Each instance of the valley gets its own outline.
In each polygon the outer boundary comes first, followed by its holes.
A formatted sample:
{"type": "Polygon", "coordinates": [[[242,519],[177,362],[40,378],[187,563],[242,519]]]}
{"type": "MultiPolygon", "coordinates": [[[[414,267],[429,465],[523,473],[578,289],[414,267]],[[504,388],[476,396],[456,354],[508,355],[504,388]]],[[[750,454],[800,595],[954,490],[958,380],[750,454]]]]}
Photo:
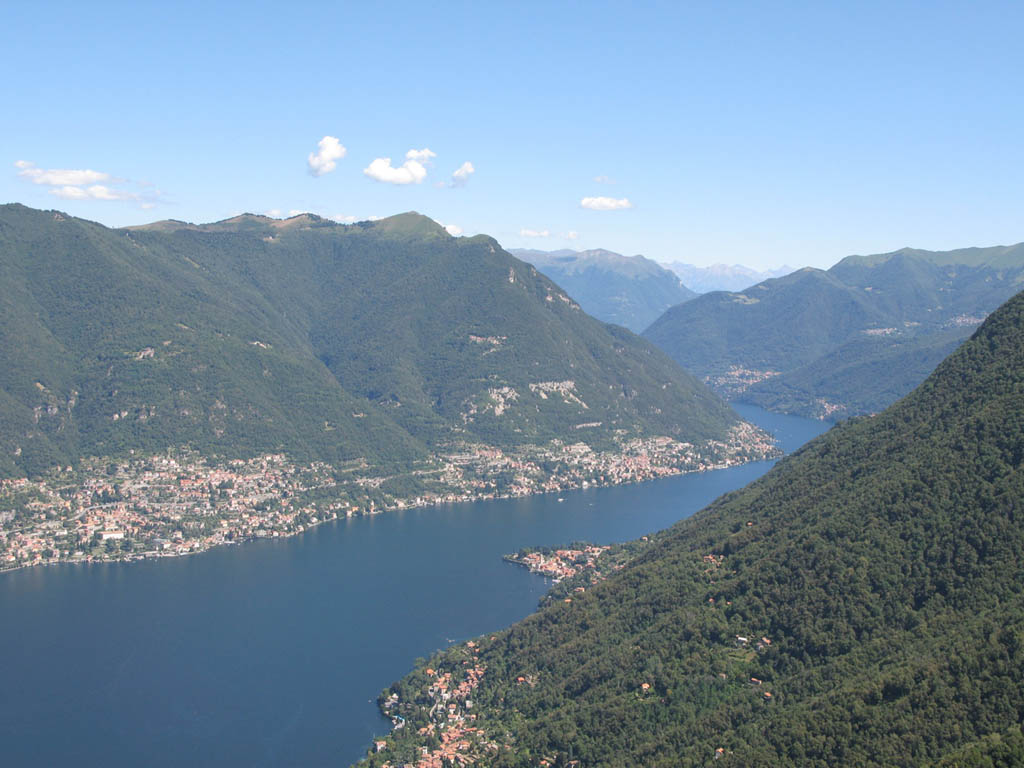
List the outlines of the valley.
{"type": "Polygon", "coordinates": [[[990,313],[1024,286],[1024,245],[938,251],[905,248],[886,254],[847,257],[827,270],[807,268],[731,293],[711,293],[669,309],[642,334],[727,399],[752,403],[773,410],[832,420],[878,412],[907,394],[972,333],[990,313]]]}

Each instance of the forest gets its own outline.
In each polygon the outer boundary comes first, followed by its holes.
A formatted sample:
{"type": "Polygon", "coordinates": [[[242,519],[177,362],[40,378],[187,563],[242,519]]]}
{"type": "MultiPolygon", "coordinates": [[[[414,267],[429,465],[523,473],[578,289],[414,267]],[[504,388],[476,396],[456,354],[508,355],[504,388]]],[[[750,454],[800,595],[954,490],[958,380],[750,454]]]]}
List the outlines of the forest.
{"type": "MultiPolygon", "coordinates": [[[[589,590],[549,605],[505,631],[441,652],[386,691],[410,726],[392,733],[387,758],[394,761],[418,748],[419,729],[443,733],[446,725],[430,719],[424,706],[425,669],[457,672],[469,658],[486,670],[473,694],[473,725],[488,735],[480,757],[490,765],[666,766],[737,765],[811,766],[1017,765],[1024,757],[1020,727],[1024,714],[1024,413],[1024,294],[1018,294],[996,312],[914,392],[877,416],[847,420],[783,460],[768,475],[660,534],[625,568],[589,590]]],[[[367,763],[380,766],[385,758],[375,754],[367,763]]]]}

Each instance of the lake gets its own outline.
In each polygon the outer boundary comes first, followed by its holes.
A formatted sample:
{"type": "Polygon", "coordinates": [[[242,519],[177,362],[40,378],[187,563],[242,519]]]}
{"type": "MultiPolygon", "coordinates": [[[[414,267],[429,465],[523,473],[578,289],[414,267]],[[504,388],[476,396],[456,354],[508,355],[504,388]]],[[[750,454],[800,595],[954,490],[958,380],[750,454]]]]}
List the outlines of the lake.
{"type": "MultiPolygon", "coordinates": [[[[526,498],[440,506],[327,523],[296,537],[215,549],[195,556],[132,563],[36,567],[0,575],[0,671],[0,765],[11,766],[74,764],[113,766],[345,766],[361,757],[375,734],[387,733],[391,724],[376,712],[377,693],[410,669],[414,660],[446,645],[503,627],[531,613],[549,583],[500,557],[525,546],[554,545],[579,540],[606,543],[636,538],[687,517],[714,499],[765,474],[772,462],[762,463],[632,485],[526,498]]],[[[831,425],[737,405],[740,415],[774,433],[787,454],[831,425]]]]}

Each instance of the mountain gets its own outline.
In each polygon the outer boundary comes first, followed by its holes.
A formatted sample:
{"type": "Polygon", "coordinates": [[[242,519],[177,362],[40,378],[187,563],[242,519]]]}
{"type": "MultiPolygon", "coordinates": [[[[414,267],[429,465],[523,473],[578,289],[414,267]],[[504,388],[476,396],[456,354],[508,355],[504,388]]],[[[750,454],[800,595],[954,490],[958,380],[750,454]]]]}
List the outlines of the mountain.
{"type": "Polygon", "coordinates": [[[992,311],[1024,285],[1024,243],[1016,246],[939,252],[905,249],[881,255],[848,257],[826,271],[806,267],[784,277],[765,281],[741,293],[715,292],[669,310],[644,332],[645,337],[657,344],[685,368],[725,395],[776,410],[829,418],[876,412],[910,391],[992,311]]]}
{"type": "Polygon", "coordinates": [[[759,481],[728,495],[647,542],[637,557],[602,583],[573,591],[510,629],[444,650],[383,694],[383,705],[408,723],[389,737],[385,755],[395,764],[421,744],[486,756],[488,765],[671,766],[815,766],[1020,765],[1024,759],[1024,688],[1019,684],[1024,670],[1024,292],[1000,308],[913,393],[877,416],[848,420],[783,460],[759,481]],[[429,723],[446,717],[425,707],[441,683],[452,693],[448,729],[439,731],[429,723]]]}
{"type": "Polygon", "coordinates": [[[739,291],[768,279],[781,277],[794,271],[791,267],[785,266],[772,270],[760,271],[741,265],[714,264],[708,267],[701,267],[676,261],[664,265],[678,276],[684,284],[700,294],[716,291],[739,291]]]}
{"type": "Polygon", "coordinates": [[[453,238],[431,219],[412,213],[346,226],[306,214],[282,221],[248,214],[204,226],[170,220],[119,231],[57,212],[6,204],[0,211],[0,429],[0,475],[32,474],[88,456],[113,456],[189,445],[200,453],[242,457],[281,451],[303,461],[363,461],[375,466],[400,466],[472,443],[505,448],[557,440],[609,447],[633,436],[664,436],[694,444],[723,439],[739,421],[729,407],[645,340],[589,317],[555,284],[506,252],[490,237],[453,238]]]}
{"type": "Polygon", "coordinates": [[[579,302],[584,311],[605,322],[617,324],[639,333],[671,306],[687,301],[697,295],[682,284],[677,276],[655,262],[638,255],[629,257],[601,249],[582,251],[563,250],[550,252],[512,248],[510,253],[534,266],[579,302]]]}

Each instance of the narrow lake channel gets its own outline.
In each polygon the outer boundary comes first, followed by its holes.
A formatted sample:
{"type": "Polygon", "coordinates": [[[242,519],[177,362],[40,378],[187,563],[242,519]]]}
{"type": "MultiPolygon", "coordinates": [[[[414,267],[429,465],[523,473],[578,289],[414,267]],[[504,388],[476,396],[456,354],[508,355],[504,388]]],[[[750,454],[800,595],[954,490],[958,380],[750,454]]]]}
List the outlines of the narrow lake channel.
{"type": "MultiPolygon", "coordinates": [[[[440,506],[329,523],[294,538],[215,549],[196,556],[135,563],[37,567],[0,575],[0,765],[177,766],[346,766],[360,757],[374,736],[390,729],[374,704],[379,691],[410,669],[415,658],[451,643],[503,627],[533,612],[547,581],[501,560],[502,554],[532,545],[554,545],[576,540],[606,543],[631,539],[668,526],[768,471],[770,461],[635,485],[526,498],[440,506]]],[[[787,454],[828,428],[828,424],[739,405],[740,415],[774,433],[787,454]]]]}

